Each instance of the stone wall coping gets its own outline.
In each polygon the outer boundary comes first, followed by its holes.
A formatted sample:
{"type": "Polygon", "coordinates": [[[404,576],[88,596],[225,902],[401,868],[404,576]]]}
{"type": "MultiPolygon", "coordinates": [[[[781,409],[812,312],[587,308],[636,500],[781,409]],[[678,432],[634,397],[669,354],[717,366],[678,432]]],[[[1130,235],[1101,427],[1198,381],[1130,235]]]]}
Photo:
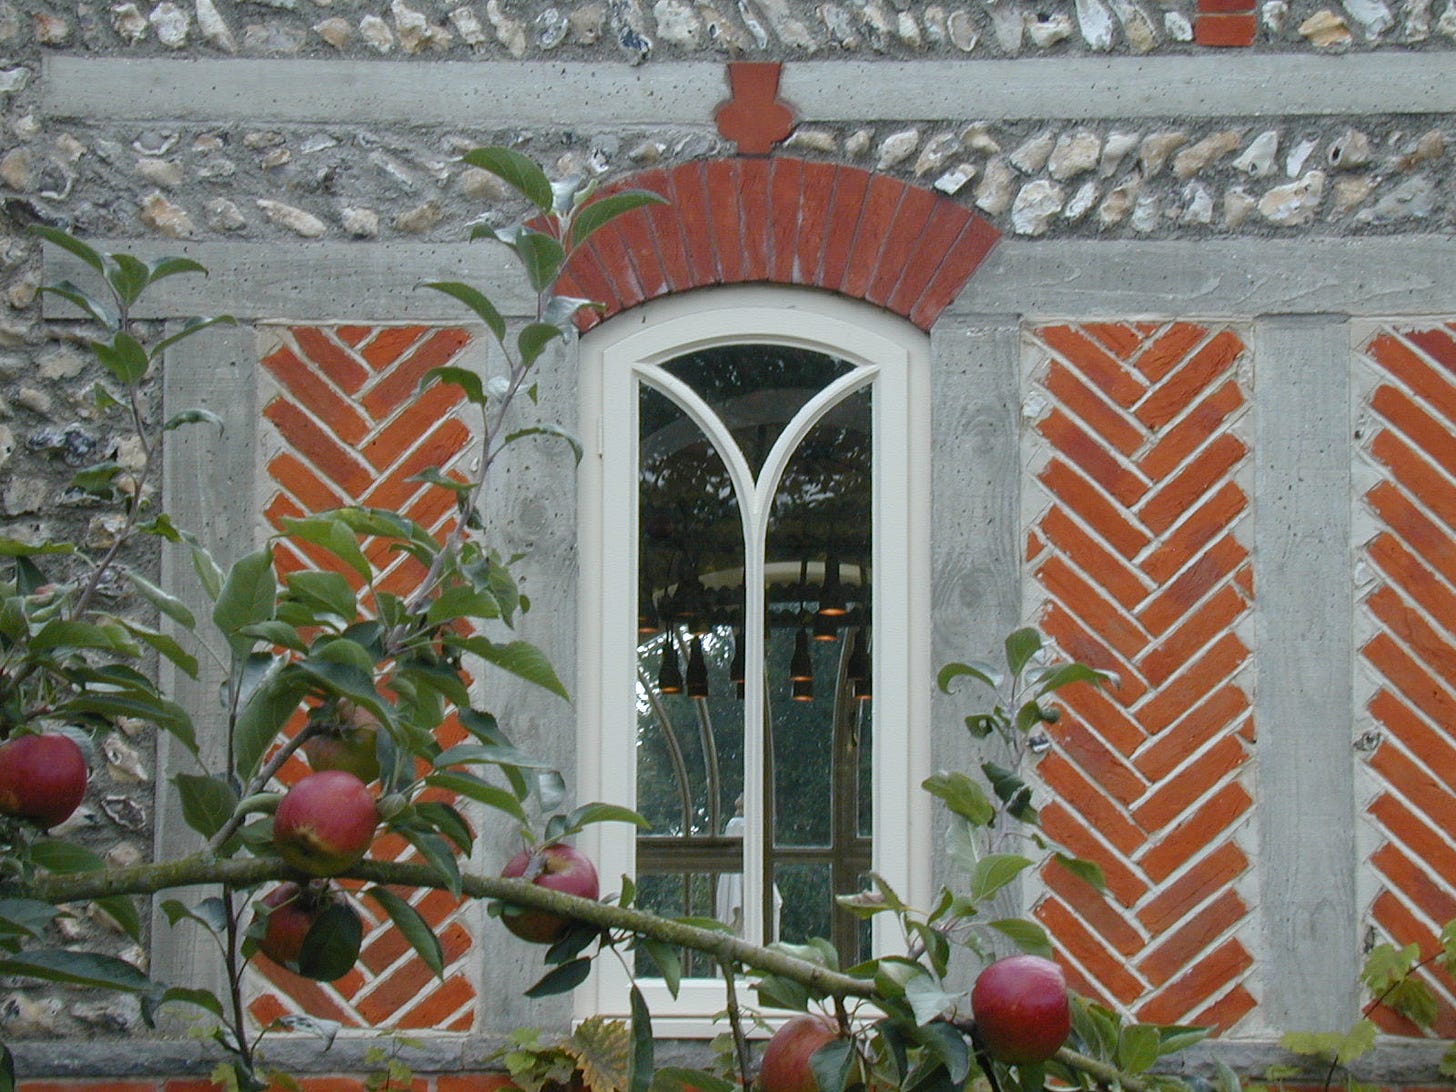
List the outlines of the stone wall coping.
{"type": "MultiPolygon", "coordinates": [[[[704,60],[643,65],[585,62],[463,62],[278,59],[196,60],[55,55],[42,58],[41,113],[57,118],[201,122],[466,125],[480,129],[542,125],[710,124],[712,109],[729,96],[724,64],[704,60]]],[[[951,61],[806,61],[785,63],[780,94],[809,122],[941,119],[1095,119],[1317,116],[1456,113],[1456,89],[1449,52],[1381,53],[1338,56],[1282,54],[951,61]]]]}

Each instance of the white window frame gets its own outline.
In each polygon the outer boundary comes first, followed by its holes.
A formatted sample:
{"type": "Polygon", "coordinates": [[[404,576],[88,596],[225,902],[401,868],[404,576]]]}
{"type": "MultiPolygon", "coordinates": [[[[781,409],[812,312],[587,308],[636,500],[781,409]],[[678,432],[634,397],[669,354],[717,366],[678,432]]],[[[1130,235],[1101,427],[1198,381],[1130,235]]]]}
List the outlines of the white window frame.
{"type": "MultiPolygon", "coordinates": [[[[648,302],[591,330],[580,343],[580,420],[588,445],[581,467],[578,512],[580,540],[580,629],[577,798],[635,803],[636,555],[638,376],[652,375],[659,390],[671,379],[656,366],[688,352],[725,344],[772,343],[823,352],[854,364],[849,386],[873,383],[873,568],[875,586],[873,680],[875,698],[873,844],[874,869],[913,905],[929,905],[931,810],[920,784],[928,774],[930,697],[929,632],[929,339],[907,321],[871,306],[817,291],[759,286],[712,288],[648,302]]],[[[663,1037],[708,1037],[720,1031],[711,1018],[725,1008],[725,992],[719,979],[684,979],[675,1000],[660,979],[638,981],[654,1017],[654,1031],[663,1037]]],[[[635,873],[635,831],[624,823],[590,826],[577,842],[597,863],[605,891],[617,890],[619,876],[635,873]]],[[[577,1016],[628,1014],[628,977],[617,961],[604,957],[576,996],[577,1016]]],[[[751,878],[763,874],[762,841],[749,836],[744,843],[745,936],[762,935],[762,899],[751,897],[751,878]]],[[[762,829],[763,778],[745,775],[744,808],[749,830],[762,829]]],[[[889,914],[874,918],[873,951],[886,954],[903,942],[889,914]]],[[[745,770],[762,769],[762,738],[745,738],[745,770]]],[[[762,635],[761,597],[751,597],[746,633],[762,635]]],[[[749,689],[744,707],[762,709],[762,694],[749,689]]],[[[807,421],[788,439],[796,445],[813,422],[807,421]]],[[[808,406],[828,407],[818,396],[808,406]]]]}

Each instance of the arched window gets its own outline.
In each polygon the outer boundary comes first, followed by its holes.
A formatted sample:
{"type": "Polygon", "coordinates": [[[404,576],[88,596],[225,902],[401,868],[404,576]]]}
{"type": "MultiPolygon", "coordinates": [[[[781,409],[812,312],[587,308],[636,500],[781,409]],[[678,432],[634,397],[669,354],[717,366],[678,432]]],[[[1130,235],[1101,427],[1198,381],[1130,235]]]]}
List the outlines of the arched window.
{"type": "MultiPolygon", "coordinates": [[[[927,662],[927,350],[925,334],[872,308],[820,293],[733,287],[655,301],[604,325],[582,340],[583,421],[597,443],[584,464],[581,794],[630,804],[652,821],[652,830],[637,834],[618,824],[593,829],[604,884],[625,873],[636,878],[639,904],[669,914],[716,918],[754,941],[830,937],[846,967],[890,943],[835,905],[834,896],[862,890],[873,870],[910,898],[928,887],[927,825],[921,799],[930,672],[927,662]]],[[[675,1031],[690,1034],[723,1005],[722,982],[713,966],[685,959],[681,996],[669,999],[644,956],[635,968],[655,1012],[690,1018],[675,1031]]],[[[626,972],[602,963],[583,1010],[623,1011],[626,972]]]]}

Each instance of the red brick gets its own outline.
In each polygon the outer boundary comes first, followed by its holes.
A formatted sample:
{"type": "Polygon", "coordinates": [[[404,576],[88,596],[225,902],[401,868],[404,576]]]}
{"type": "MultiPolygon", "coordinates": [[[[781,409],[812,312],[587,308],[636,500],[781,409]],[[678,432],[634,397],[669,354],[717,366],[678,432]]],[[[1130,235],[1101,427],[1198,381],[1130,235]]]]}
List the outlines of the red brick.
{"type": "MultiPolygon", "coordinates": [[[[595,247],[595,240],[591,239],[574,254],[563,277],[558,282],[558,290],[576,297],[588,299],[603,306],[602,315],[609,316],[618,312],[623,308],[622,301],[616,297],[617,286],[607,277],[595,247]]],[[[589,316],[586,322],[587,328],[597,321],[595,308],[578,312],[578,328],[582,328],[583,316],[589,316]]]]}
{"type": "MultiPolygon", "coordinates": [[[[325,329],[307,326],[289,327],[288,332],[303,355],[315,364],[345,394],[354,395],[370,377],[370,371],[361,360],[343,349],[327,336],[325,329]]],[[[374,327],[346,327],[337,329],[333,332],[352,346],[356,346],[374,331],[374,327]],[[343,335],[346,330],[354,331],[358,340],[350,340],[343,335]]]]}
{"type": "Polygon", "coordinates": [[[1149,493],[1137,511],[1147,526],[1157,533],[1167,531],[1198,498],[1210,492],[1237,467],[1247,453],[1245,445],[1235,435],[1225,432],[1216,438],[1175,474],[1149,493]]]}
{"type": "Polygon", "coordinates": [[[1161,936],[1156,944],[1138,960],[1137,967],[1156,989],[1165,985],[1212,944],[1243,919],[1247,912],[1246,904],[1233,889],[1225,889],[1219,896],[1174,930],[1161,936]]]}
{"type": "Polygon", "coordinates": [[[1372,407],[1409,440],[1413,442],[1426,457],[1450,474],[1456,474],[1456,443],[1452,443],[1451,423],[1439,421],[1419,406],[1405,393],[1390,385],[1383,385],[1374,392],[1371,402],[1372,407]]]}
{"type": "Polygon", "coordinates": [[[918,244],[906,257],[901,274],[885,305],[895,313],[908,317],[912,308],[927,290],[947,257],[954,254],[971,218],[966,210],[948,200],[936,200],[917,240],[918,244]]]}
{"type": "Polygon", "coordinates": [[[1424,564],[1442,575],[1448,583],[1456,584],[1456,553],[1451,547],[1454,536],[1425,515],[1397,488],[1387,481],[1381,481],[1366,494],[1365,500],[1375,514],[1412,550],[1419,556],[1424,564]]]}
{"type": "Polygon", "coordinates": [[[768,258],[766,278],[776,283],[791,284],[795,282],[797,262],[796,246],[798,237],[803,196],[804,162],[794,157],[774,157],[769,160],[769,177],[764,215],[768,218],[765,232],[768,258]]]}
{"type": "Polygon", "coordinates": [[[1091,435],[1059,409],[1054,409],[1037,424],[1037,429],[1062,455],[1125,507],[1132,507],[1145,493],[1150,483],[1110,452],[1102,437],[1091,435]]]}
{"type": "Polygon", "coordinates": [[[1040,472],[1039,479],[1068,510],[1077,516],[1121,555],[1131,560],[1148,544],[1149,535],[1140,527],[1131,522],[1125,514],[1089,485],[1086,479],[1063,460],[1054,459],[1040,472]]]}
{"type": "Polygon", "coordinates": [[[204,1079],[176,1079],[165,1081],[162,1087],[162,1092],[223,1092],[223,1086],[210,1080],[204,1079]]]}
{"type": "Polygon", "coordinates": [[[960,293],[963,287],[999,240],[1000,234],[987,220],[972,214],[966,223],[954,246],[950,248],[929,283],[904,313],[918,328],[928,331],[943,311],[960,293]]]}
{"type": "Polygon", "coordinates": [[[1429,922],[1448,922],[1456,918],[1456,899],[1449,887],[1436,881],[1424,862],[1416,863],[1393,843],[1387,842],[1371,855],[1370,863],[1424,915],[1429,922]]]}
{"type": "Polygon", "coordinates": [[[594,257],[611,283],[613,306],[624,311],[650,297],[647,286],[653,278],[650,273],[645,279],[639,269],[639,255],[643,256],[640,263],[651,269],[651,253],[643,248],[651,244],[644,229],[638,229],[642,233],[634,236],[632,227],[623,227],[619,222],[611,222],[591,236],[590,243],[594,257]]]}
{"type": "MultiPolygon", "coordinates": [[[[691,287],[694,282],[684,243],[679,228],[677,211],[668,203],[650,205],[629,215],[643,217],[653,238],[656,254],[661,266],[661,272],[671,290],[681,290],[691,287]]],[[[634,188],[649,190],[665,197],[671,193],[671,182],[663,171],[650,171],[633,179],[634,188]]]]}
{"type": "Polygon", "coordinates": [[[58,1080],[36,1079],[19,1079],[18,1084],[18,1092],[156,1092],[158,1086],[152,1081],[120,1081],[110,1078],[98,1078],[94,1079],[72,1079],[58,1080]]]}
{"type": "Polygon", "coordinates": [[[1152,934],[1162,934],[1232,882],[1248,868],[1248,861],[1242,850],[1233,842],[1226,841],[1217,846],[1176,879],[1165,885],[1137,911],[1137,919],[1152,934]]]}
{"type": "Polygon", "coordinates": [[[1376,722],[1401,741],[1401,745],[1440,777],[1449,790],[1456,794],[1456,741],[1414,714],[1411,709],[1389,690],[1382,688],[1370,702],[1369,709],[1376,722]]]}
{"type": "Polygon", "coordinates": [[[1235,481],[1226,481],[1214,491],[1198,499],[1181,518],[1177,526],[1167,533],[1159,544],[1141,558],[1138,565],[1148,577],[1160,584],[1167,582],[1216,538],[1231,527],[1236,519],[1248,509],[1248,497],[1235,481]]]}
{"type": "Polygon", "coordinates": [[[1130,854],[1141,846],[1144,839],[1143,831],[1129,821],[1124,812],[1113,804],[1101,790],[1057,752],[1049,750],[1037,765],[1037,772],[1048,788],[1064,805],[1081,816],[1121,853],[1130,854]]]}
{"type": "Polygon", "coordinates": [[[700,160],[683,165],[669,175],[670,187],[669,199],[675,212],[691,274],[690,286],[697,287],[719,283],[716,245],[711,226],[712,215],[705,183],[705,167],[700,160]]]}
{"type": "Polygon", "coordinates": [[[1449,528],[1456,529],[1456,488],[1438,474],[1417,451],[1389,430],[1383,430],[1371,444],[1371,453],[1390,469],[1392,477],[1418,498],[1439,519],[1449,528]]]}
{"type": "Polygon", "coordinates": [[[741,265],[739,272],[739,282],[760,282],[769,280],[769,160],[741,159],[737,164],[739,174],[737,199],[740,209],[741,265]]]}
{"type": "Polygon", "coordinates": [[[1125,861],[1094,836],[1088,828],[1056,801],[1052,801],[1042,809],[1041,816],[1046,834],[1057,841],[1072,855],[1093,861],[1103,870],[1108,892],[1125,907],[1134,905],[1147,891],[1147,883],[1127,865],[1125,861]]]}
{"type": "Polygon", "coordinates": [[[874,214],[868,200],[871,178],[868,173],[855,168],[841,167],[836,172],[834,189],[826,217],[826,240],[816,283],[820,287],[833,291],[839,291],[849,272],[849,263],[861,215],[868,208],[874,214]]]}
{"type": "Polygon", "coordinates": [[[356,347],[370,336],[374,330],[374,326],[362,325],[345,325],[335,328],[335,335],[345,344],[351,347],[356,347]]]}
{"type": "Polygon", "coordinates": [[[1124,323],[1105,322],[1085,324],[1082,328],[1086,334],[1108,349],[1121,360],[1127,361],[1145,341],[1145,335],[1136,329],[1124,323]]]}
{"type": "Polygon", "coordinates": [[[1152,479],[1164,477],[1216,432],[1230,416],[1244,404],[1244,397],[1236,381],[1231,378],[1197,404],[1162,434],[1161,438],[1141,459],[1139,465],[1152,479]]]}
{"type": "Polygon", "coordinates": [[[1133,363],[1150,384],[1161,380],[1208,335],[1207,328],[1190,322],[1174,322],[1152,339],[1152,330],[1143,334],[1151,339],[1133,363]]]}
{"type": "Polygon", "coordinates": [[[1198,0],[1197,7],[1198,14],[1245,14],[1255,12],[1254,0],[1198,0]]]}
{"type": "Polygon", "coordinates": [[[1136,860],[1154,883],[1161,883],[1179,867],[1225,834],[1229,827],[1246,813],[1253,802],[1246,789],[1236,781],[1226,785],[1175,826],[1166,829],[1158,840],[1149,844],[1149,848],[1136,860]]]}
{"type": "Polygon", "coordinates": [[[300,461],[290,452],[284,451],[268,462],[269,479],[287,488],[294,498],[306,511],[317,513],[343,506],[349,499],[329,487],[315,472],[300,461]]]}
{"type": "Polygon", "coordinates": [[[1088,534],[1059,507],[1052,507],[1043,518],[1040,527],[1047,540],[1061,552],[1077,559],[1084,571],[1095,572],[1101,587],[1125,610],[1132,609],[1142,602],[1151,589],[1141,574],[1121,557],[1109,550],[1100,542],[1088,534]]]}
{"type": "Polygon", "coordinates": [[[1224,535],[1181,572],[1137,612],[1138,620],[1154,635],[1165,633],[1182,619],[1189,609],[1207,596],[1221,583],[1230,578],[1248,556],[1246,548],[1232,535],[1224,535]]]}
{"type": "Polygon", "coordinates": [[[741,173],[738,159],[720,159],[707,162],[705,169],[709,209],[720,284],[740,284],[744,278],[743,270],[744,228],[741,217],[741,173]]]}
{"type": "Polygon", "coordinates": [[[1110,601],[1083,575],[1070,567],[1060,556],[1052,555],[1037,569],[1035,574],[1041,587],[1056,599],[1084,625],[1127,661],[1134,661],[1146,648],[1148,641],[1147,633],[1133,621],[1126,612],[1110,601]]]}
{"type": "Polygon", "coordinates": [[[1175,979],[1158,995],[1138,1009],[1138,1018],[1145,1022],[1176,1023],[1186,1019],[1199,1003],[1230,983],[1252,966],[1253,960],[1238,940],[1230,939],[1175,979]]]}
{"type": "Polygon", "coordinates": [[[415,325],[378,327],[374,336],[360,348],[360,354],[376,372],[393,365],[408,348],[429,331],[427,327],[415,325]]]}
{"type": "Polygon", "coordinates": [[[906,270],[925,245],[923,231],[937,203],[936,194],[919,187],[907,186],[902,189],[896,210],[877,255],[869,256],[873,271],[861,295],[869,302],[883,306],[892,296],[906,270]]]}
{"type": "Polygon", "coordinates": [[[1194,39],[1197,44],[1208,47],[1246,47],[1253,44],[1257,31],[1256,17],[1252,14],[1201,14],[1196,17],[1194,39]]]}
{"type": "Polygon", "coordinates": [[[1052,734],[1062,749],[1073,762],[1105,792],[1125,806],[1129,806],[1143,795],[1147,786],[1136,770],[1085,725],[1080,718],[1064,717],[1052,728],[1052,734]]]}
{"type": "Polygon", "coordinates": [[[1243,343],[1230,331],[1222,331],[1161,380],[1134,409],[1138,419],[1151,429],[1161,428],[1195,401],[1208,385],[1229,369],[1243,350],[1243,343]]]}
{"type": "MultiPolygon", "coordinates": [[[[1439,678],[1447,680],[1448,686],[1456,686],[1456,640],[1450,630],[1438,631],[1423,617],[1422,612],[1451,626],[1456,621],[1456,597],[1421,569],[1398,573],[1400,580],[1379,588],[1365,599],[1366,608],[1391,633],[1439,678]]],[[[1390,559],[1382,558],[1382,570],[1391,572],[1390,559]]]]}
{"type": "Polygon", "coordinates": [[[1078,373],[1084,376],[1099,390],[1116,404],[1125,409],[1131,408],[1145,393],[1146,385],[1118,360],[1087,336],[1085,332],[1075,327],[1063,325],[1041,327],[1036,333],[1043,343],[1066,359],[1078,373]]]}
{"type": "Polygon", "coordinates": [[[1456,705],[1444,685],[1402,649],[1385,633],[1375,635],[1362,649],[1362,656],[1382,674],[1401,695],[1435,723],[1445,725],[1456,723],[1456,705]]]}
{"type": "Polygon", "coordinates": [[[793,283],[807,285],[818,285],[824,252],[832,230],[829,214],[834,191],[841,169],[830,164],[805,162],[802,169],[802,194],[798,208],[798,222],[793,283]]]}
{"type": "Polygon", "coordinates": [[[1129,972],[1122,957],[1108,950],[1100,939],[1091,932],[1072,910],[1055,898],[1047,898],[1036,907],[1035,915],[1054,937],[1057,945],[1092,975],[1095,981],[1119,1003],[1128,1004],[1142,994],[1144,987],[1142,982],[1129,972]]]}
{"type": "Polygon", "coordinates": [[[1453,324],[1449,323],[1407,332],[1405,336],[1438,364],[1456,376],[1456,340],[1452,336],[1453,324]]]}
{"type": "Polygon", "coordinates": [[[373,473],[363,465],[352,450],[338,443],[336,439],[290,402],[283,399],[274,399],[263,409],[263,416],[273,423],[289,444],[312,464],[316,471],[332,480],[346,496],[357,496],[373,479],[373,473]]]}
{"type": "Polygon", "coordinates": [[[1194,1014],[1189,1022],[1192,1026],[1212,1028],[1215,1035],[1222,1035],[1228,1033],[1245,1016],[1254,1010],[1258,1002],[1241,983],[1206,1008],[1194,1014]]]}
{"type": "MultiPolygon", "coordinates": [[[[876,174],[871,177],[859,216],[859,220],[839,291],[856,298],[865,298],[881,262],[885,260],[886,247],[893,242],[892,231],[907,191],[905,185],[885,175],[876,174]]],[[[898,266],[893,272],[898,277],[898,266]]]]}
{"type": "Polygon", "coordinates": [[[764,155],[791,131],[795,115],[791,108],[777,99],[782,62],[772,61],[763,62],[734,61],[727,64],[732,98],[714,111],[714,121],[721,135],[736,144],[740,156],[764,155]]]}
{"type": "MultiPolygon", "coordinates": [[[[1101,392],[1087,385],[1078,374],[1066,367],[1060,360],[1052,359],[1043,386],[1052,396],[1091,429],[1111,448],[1126,456],[1132,455],[1144,442],[1146,433],[1119,408],[1115,408],[1101,392]]],[[[1156,472],[1150,471],[1154,477],[1161,476],[1156,472]]]]}
{"type": "Polygon", "coordinates": [[[504,1073],[480,1073],[464,1075],[442,1075],[436,1078],[436,1092],[502,1092],[506,1089],[514,1088],[508,1075],[504,1073]]]}
{"type": "Polygon", "coordinates": [[[1154,696],[1139,709],[1139,722],[1152,736],[1164,731],[1181,718],[1192,705],[1230,679],[1248,660],[1248,649],[1236,633],[1226,632],[1173,677],[1174,681],[1155,692],[1154,696]]]}
{"type": "MultiPolygon", "coordinates": [[[[364,408],[378,421],[386,418],[401,406],[414,402],[419,382],[430,369],[446,364],[468,344],[471,336],[459,327],[439,330],[422,340],[405,356],[401,358],[366,392],[361,401],[364,408]]],[[[458,388],[437,383],[422,397],[428,397],[436,388],[450,393],[452,402],[464,397],[458,388]]]]}
{"type": "Polygon", "coordinates": [[[287,392],[285,396],[292,402],[310,411],[349,444],[355,445],[367,434],[368,424],[358,412],[356,406],[340,394],[323,379],[320,373],[286,349],[280,349],[262,360],[263,367],[278,379],[287,392]]]}
{"type": "MultiPolygon", "coordinates": [[[[1055,601],[1048,601],[1043,607],[1039,622],[1048,638],[1070,658],[1118,675],[1117,700],[1122,707],[1130,707],[1144,695],[1146,688],[1140,678],[1135,663],[1126,660],[1118,655],[1068,611],[1055,601]]],[[[1081,692],[1081,688],[1074,688],[1059,695],[1070,702],[1075,701],[1072,694],[1081,692]]],[[[1097,722],[1101,728],[1101,718],[1097,718],[1097,722]]],[[[1138,744],[1142,740],[1138,732],[1138,744]]]]}
{"type": "Polygon", "coordinates": [[[1147,741],[1147,736],[1127,712],[1125,706],[1136,700],[1126,698],[1124,693],[1128,688],[1126,680],[1112,690],[1094,687],[1089,684],[1075,684],[1058,691],[1059,698],[1122,756],[1130,756],[1147,741]]]}
{"type": "Polygon", "coordinates": [[[1128,920],[1111,901],[1084,880],[1056,862],[1049,862],[1041,869],[1041,878],[1049,890],[1057,894],[1065,905],[1076,908],[1076,913],[1084,925],[1121,956],[1128,958],[1137,953],[1145,943],[1144,935],[1131,925],[1128,920]]]}
{"type": "Polygon", "coordinates": [[[1185,758],[1228,727],[1233,720],[1247,711],[1249,706],[1248,696],[1236,685],[1226,684],[1218,688],[1200,702],[1189,699],[1190,705],[1174,723],[1161,729],[1159,737],[1135,757],[1134,766],[1141,775],[1152,782],[1160,781],[1181,764],[1185,758]]]}
{"type": "Polygon", "coordinates": [[[1242,594],[1231,585],[1223,585],[1212,597],[1193,609],[1142,658],[1141,665],[1146,681],[1153,687],[1161,686],[1245,614],[1247,605],[1242,594]]]}
{"type": "MultiPolygon", "coordinates": [[[[1389,375],[1402,383],[1450,422],[1456,424],[1456,375],[1445,374],[1414,352],[1400,338],[1387,334],[1376,338],[1366,347],[1366,352],[1381,364],[1389,375]]],[[[1452,360],[1456,360],[1456,344],[1445,331],[1431,331],[1406,335],[1428,352],[1436,350],[1436,358],[1446,360],[1446,373],[1453,372],[1452,360]]]]}
{"type": "Polygon", "coordinates": [[[1245,750],[1236,736],[1226,735],[1173,776],[1159,781],[1146,800],[1133,809],[1133,817],[1142,828],[1150,832],[1159,830],[1175,820],[1199,798],[1209,791],[1221,780],[1237,771],[1245,763],[1245,750]]]}
{"type": "Polygon", "coordinates": [[[1429,810],[1430,797],[1439,796],[1432,781],[1406,760],[1394,755],[1395,747],[1383,746],[1378,750],[1391,752],[1393,757],[1387,757],[1381,772],[1397,791],[1403,791],[1406,785],[1413,782],[1420,786],[1422,799],[1411,800],[1410,808],[1389,793],[1383,793],[1374,800],[1368,809],[1368,814],[1382,824],[1390,840],[1398,843],[1421,860],[1430,874],[1436,877],[1456,877],[1456,852],[1445,839],[1426,824],[1435,816],[1450,816],[1456,808],[1456,799],[1448,792],[1439,803],[1439,810],[1429,810]]]}

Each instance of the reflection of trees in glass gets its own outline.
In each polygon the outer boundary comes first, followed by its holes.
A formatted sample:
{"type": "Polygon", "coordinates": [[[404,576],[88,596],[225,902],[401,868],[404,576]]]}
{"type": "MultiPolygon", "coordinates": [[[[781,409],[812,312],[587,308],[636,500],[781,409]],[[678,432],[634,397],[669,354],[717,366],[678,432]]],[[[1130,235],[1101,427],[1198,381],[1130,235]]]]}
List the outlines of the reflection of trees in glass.
{"type": "MultiPolygon", "coordinates": [[[[765,729],[770,743],[767,828],[763,918],[775,921],[774,884],[782,899],[782,935],[786,939],[833,935],[847,961],[862,952],[862,930],[834,908],[832,895],[855,890],[869,865],[870,772],[868,703],[853,701],[844,676],[849,626],[869,628],[868,565],[871,549],[871,391],[864,387],[828,409],[798,444],[777,484],[766,531],[768,633],[765,648],[765,729]],[[830,561],[839,565],[853,611],[835,641],[812,641],[814,700],[791,701],[788,669],[798,628],[811,622],[830,561]]],[[[639,401],[639,615],[664,629],[639,639],[638,722],[638,809],[653,825],[639,843],[639,896],[669,914],[712,914],[716,878],[741,861],[738,844],[721,836],[743,784],[744,709],[728,674],[744,612],[744,535],[740,502],[715,443],[669,398],[644,384],[639,401]],[[691,632],[701,633],[710,682],[707,699],[659,693],[656,683],[664,649],[671,643],[686,662],[691,632]]],[[[681,356],[664,368],[698,392],[725,424],[750,467],[760,473],[772,446],[805,403],[852,366],[819,353],[768,346],[732,346],[681,356]]]]}

